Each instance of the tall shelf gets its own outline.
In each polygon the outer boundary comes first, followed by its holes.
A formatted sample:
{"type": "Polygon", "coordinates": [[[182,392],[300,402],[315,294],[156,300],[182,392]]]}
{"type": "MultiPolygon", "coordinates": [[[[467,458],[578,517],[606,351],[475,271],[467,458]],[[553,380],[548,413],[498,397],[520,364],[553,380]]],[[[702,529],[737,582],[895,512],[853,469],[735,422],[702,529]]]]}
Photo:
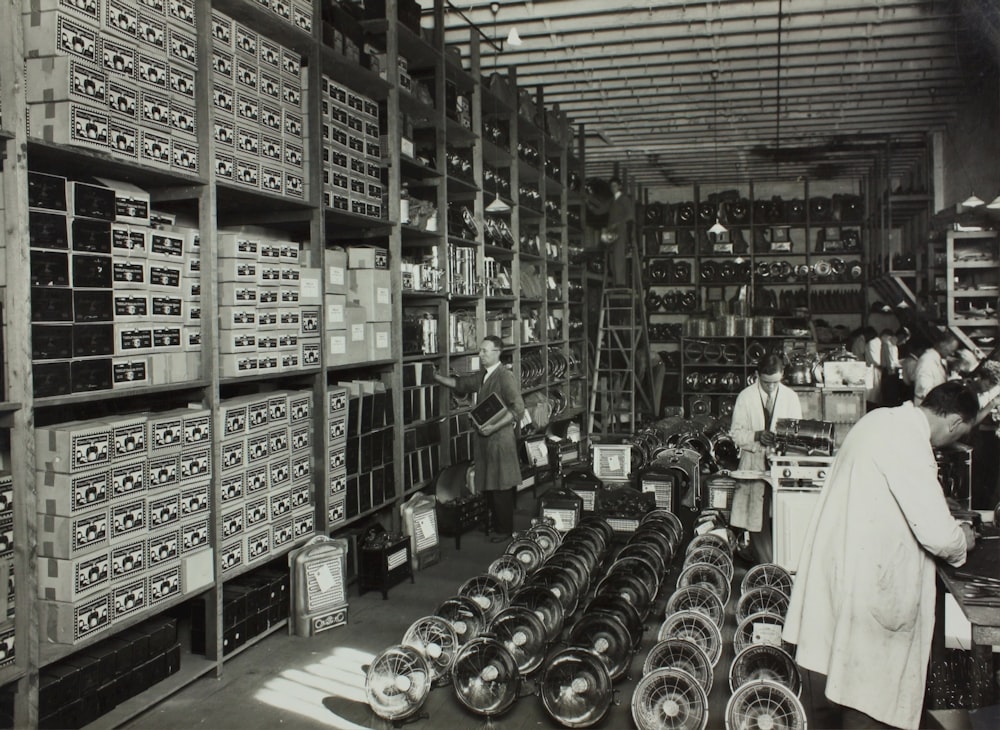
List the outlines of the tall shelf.
{"type": "Polygon", "coordinates": [[[318,4],[281,20],[277,9],[248,0],[194,0],[160,24],[169,33],[185,32],[198,61],[187,74],[195,89],[188,104],[198,112],[185,153],[198,167],[189,171],[28,136],[23,19],[16,4],[3,4],[0,19],[14,39],[0,50],[5,243],[2,287],[4,390],[0,395],[0,431],[5,445],[2,467],[13,477],[14,609],[0,631],[12,631],[16,659],[0,669],[0,686],[13,693],[13,726],[38,727],[40,679],[46,668],[157,617],[186,615],[200,621],[204,653],[184,647],[176,672],[94,722],[94,727],[119,723],[199,677],[223,674],[225,662],[288,623],[276,618],[255,638],[235,646],[226,616],[237,581],[260,566],[281,567],[287,552],[316,532],[342,537],[374,516],[398,528],[400,501],[431,486],[437,469],[471,456],[468,404],[451,402],[448,393],[428,384],[431,370],[474,369],[481,335],[495,331],[505,339],[504,359],[522,380],[526,396],[536,392],[562,404],[552,418],[564,421],[580,415],[586,380],[582,302],[571,295],[585,275],[568,254],[581,238],[579,185],[583,175],[583,145],[562,113],[544,108],[543,89],[518,90],[515,68],[500,75],[506,94],[484,77],[481,36],[473,27],[457,52],[443,43],[445,0],[438,0],[418,31],[397,0],[387,0],[383,18],[357,18],[318,4]],[[195,405],[209,415],[215,430],[207,448],[211,576],[204,584],[121,619],[108,629],[69,644],[45,641],[38,616],[39,508],[35,498],[36,428],[76,419],[120,418],[140,411],[157,414],[195,405]],[[149,192],[153,209],[169,213],[195,231],[200,268],[187,272],[200,297],[197,315],[200,356],[180,378],[141,387],[35,396],[33,384],[28,170],[79,179],[81,174],[123,181],[149,192]],[[231,400],[286,392],[311,394],[309,457],[300,465],[311,486],[296,514],[296,534],[257,559],[234,564],[228,550],[235,523],[223,489],[233,448],[218,431],[231,400]],[[309,310],[308,337],[319,335],[315,349],[294,366],[235,376],[222,368],[235,336],[222,322],[221,252],[226,231],[239,228],[249,235],[292,241],[300,272],[315,271],[321,305],[288,303],[292,323],[309,310]],[[385,327],[386,346],[369,358],[343,364],[329,337],[336,312],[322,297],[337,277],[329,264],[346,247],[374,247],[388,252],[390,327],[385,327]],[[268,148],[266,118],[256,127],[222,115],[226,99],[215,83],[226,73],[248,73],[239,83],[272,83],[245,98],[267,115],[270,94],[302,104],[301,114],[281,110],[281,176],[266,177],[267,161],[247,168],[246,152],[268,148]],[[355,417],[330,410],[346,393],[342,382],[379,380],[385,390],[348,399],[375,410],[359,416],[361,436],[384,453],[377,480],[351,458],[356,442],[344,437],[342,420],[355,417]],[[222,42],[221,16],[240,24],[246,42],[287,50],[288,74],[222,42]],[[437,226],[402,221],[400,200],[404,189],[436,209],[437,226]],[[330,106],[341,92],[358,99],[359,127],[334,116],[330,106]],[[485,210],[498,191],[491,170],[501,170],[511,187],[500,193],[512,209],[496,217],[485,210]],[[350,56],[345,37],[379,53],[380,69],[350,56]],[[506,150],[486,129],[496,121],[510,134],[506,150]],[[274,190],[231,178],[256,171],[274,190]],[[356,179],[335,177],[340,163],[358,164],[356,179]],[[436,322],[415,342],[412,328],[397,323],[436,322]],[[524,95],[537,105],[533,120],[518,113],[524,95]],[[518,155],[518,143],[536,146],[534,163],[518,155]],[[346,138],[347,158],[333,155],[346,138]],[[505,266],[507,279],[489,277],[505,266]],[[430,94],[413,93],[418,80],[430,94]]]}
{"type": "MultiPolygon", "coordinates": [[[[723,203],[712,193],[694,185],[685,200],[647,203],[642,212],[641,238],[645,297],[653,349],[661,351],[667,377],[680,379],[683,374],[680,343],[686,321],[693,316],[722,314],[775,317],[775,334],[780,335],[780,318],[806,315],[826,321],[834,338],[818,345],[840,344],[836,332],[844,333],[861,325],[866,299],[866,246],[861,196],[834,193],[812,194],[807,180],[792,188],[792,198],[773,195],[769,186],[750,184],[723,203]],[[729,232],[717,237],[708,232],[718,216],[729,232]]],[[[683,406],[674,394],[682,394],[683,388],[664,387],[664,406],[683,406]]]]}

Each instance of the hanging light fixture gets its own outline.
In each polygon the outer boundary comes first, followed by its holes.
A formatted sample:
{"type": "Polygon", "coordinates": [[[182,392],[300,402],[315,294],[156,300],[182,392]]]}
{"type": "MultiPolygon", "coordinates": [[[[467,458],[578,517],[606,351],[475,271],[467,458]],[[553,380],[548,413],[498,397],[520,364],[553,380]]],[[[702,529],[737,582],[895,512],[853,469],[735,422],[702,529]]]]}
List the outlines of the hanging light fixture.
{"type": "MultiPolygon", "coordinates": [[[[499,169],[494,166],[494,200],[484,209],[489,213],[506,213],[511,211],[511,206],[499,197],[498,186],[498,181],[499,169]]],[[[493,15],[493,38],[497,39],[497,18],[500,7],[500,2],[494,2],[490,4],[490,9],[493,15]]],[[[495,93],[493,96],[493,102],[494,119],[498,116],[496,98],[495,93]]],[[[496,73],[497,65],[497,56],[494,54],[494,73],[496,73]]],[[[512,29],[512,33],[516,34],[516,29],[512,29]]],[[[518,43],[513,45],[520,45],[520,39],[518,38],[518,43]]]]}
{"type": "Polygon", "coordinates": [[[973,193],[973,194],[962,202],[962,206],[966,208],[974,208],[979,207],[985,204],[985,202],[973,193]]]}
{"type": "Polygon", "coordinates": [[[1000,210],[1000,195],[999,195],[985,207],[989,209],[994,210],[1000,210]]]}
{"type": "MultiPolygon", "coordinates": [[[[713,128],[714,150],[714,173],[716,184],[718,184],[718,139],[717,116],[717,88],[718,70],[714,68],[711,74],[712,78],[713,100],[713,128]]],[[[722,225],[719,216],[719,210],[717,206],[716,213],[716,222],[708,229],[708,233],[717,239],[722,235],[728,233],[728,229],[722,225]]]]}
{"type": "Polygon", "coordinates": [[[516,26],[511,28],[508,34],[506,41],[508,45],[515,47],[522,46],[523,42],[519,35],[516,26]]]}

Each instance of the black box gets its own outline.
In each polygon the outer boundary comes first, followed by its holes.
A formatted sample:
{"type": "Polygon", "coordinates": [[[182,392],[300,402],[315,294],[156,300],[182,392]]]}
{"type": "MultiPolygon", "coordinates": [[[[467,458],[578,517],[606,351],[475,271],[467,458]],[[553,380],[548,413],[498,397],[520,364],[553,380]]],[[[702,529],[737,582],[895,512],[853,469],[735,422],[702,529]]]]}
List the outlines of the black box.
{"type": "Polygon", "coordinates": [[[223,628],[229,629],[243,623],[247,616],[247,595],[251,589],[245,586],[229,583],[223,587],[223,628]]]}
{"type": "Polygon", "coordinates": [[[110,256],[83,254],[73,254],[71,263],[72,277],[72,286],[79,288],[103,288],[110,289],[112,285],[112,260],[110,256]]]}
{"type": "Polygon", "coordinates": [[[65,324],[32,324],[32,361],[67,359],[73,357],[73,325],[65,324]]]}
{"type": "Polygon", "coordinates": [[[222,651],[223,655],[227,655],[239,648],[246,642],[244,621],[233,626],[223,630],[223,647],[222,651]]]}
{"type": "Polygon", "coordinates": [[[115,221],[115,194],[114,189],[75,181],[67,183],[71,190],[72,210],[73,215],[108,221],[115,221]]]}
{"type": "Polygon", "coordinates": [[[164,660],[166,675],[169,676],[179,671],[181,662],[181,647],[179,643],[177,643],[164,653],[164,660]]]}
{"type": "Polygon", "coordinates": [[[113,291],[109,289],[73,289],[73,310],[74,322],[80,324],[86,324],[102,322],[107,323],[113,322],[114,316],[114,300],[113,291]]]}
{"type": "Polygon", "coordinates": [[[31,314],[33,322],[73,322],[73,303],[72,290],[68,288],[50,287],[32,287],[31,294],[31,314]]]}
{"type": "Polygon", "coordinates": [[[161,616],[146,622],[142,625],[149,638],[149,656],[152,657],[165,652],[178,641],[177,619],[171,617],[161,616]]]}
{"type": "Polygon", "coordinates": [[[112,385],[112,362],[110,358],[94,358],[96,359],[74,360],[71,364],[71,392],[91,392],[110,389],[112,385]]]}
{"type": "Polygon", "coordinates": [[[79,654],[74,654],[62,660],[62,664],[66,667],[75,669],[75,681],[79,695],[84,696],[94,693],[102,680],[98,673],[98,662],[91,657],[79,654]]]}
{"type": "Polygon", "coordinates": [[[106,254],[111,254],[111,223],[106,221],[77,218],[72,221],[72,251],[106,254]]]}
{"type": "Polygon", "coordinates": [[[55,251],[48,251],[36,249],[30,249],[30,278],[32,287],[68,287],[70,284],[69,257],[68,253],[55,251]]]}
{"type": "Polygon", "coordinates": [[[381,467],[379,467],[371,471],[371,489],[373,505],[381,505],[385,500],[385,478],[384,474],[386,470],[381,467]]]}
{"type": "Polygon", "coordinates": [[[117,637],[126,642],[130,645],[131,649],[129,653],[131,657],[130,668],[133,668],[146,662],[150,656],[149,649],[149,637],[147,632],[140,625],[129,629],[121,633],[117,637]]]}
{"type": "Polygon", "coordinates": [[[79,358],[110,356],[114,354],[114,324],[78,324],[73,326],[72,344],[73,358],[79,358]]]}
{"type": "Polygon", "coordinates": [[[63,213],[53,213],[41,211],[29,211],[29,244],[32,248],[55,249],[65,250],[69,248],[69,238],[68,217],[63,213]]]}
{"type": "Polygon", "coordinates": [[[359,508],[360,512],[365,512],[369,510],[373,507],[372,496],[372,482],[370,473],[366,473],[358,475],[358,490],[359,508]]]}
{"type": "Polygon", "coordinates": [[[66,188],[67,184],[66,178],[58,176],[28,171],[28,207],[33,208],[66,212],[67,206],[66,188]]]}
{"type": "Polygon", "coordinates": [[[61,661],[43,668],[40,674],[38,699],[39,715],[46,715],[51,714],[61,709],[70,698],[79,696],[79,679],[77,667],[65,665],[61,661]]]}
{"type": "Polygon", "coordinates": [[[45,362],[33,364],[33,393],[35,398],[40,398],[71,394],[71,372],[70,361],[63,361],[45,362]]]}

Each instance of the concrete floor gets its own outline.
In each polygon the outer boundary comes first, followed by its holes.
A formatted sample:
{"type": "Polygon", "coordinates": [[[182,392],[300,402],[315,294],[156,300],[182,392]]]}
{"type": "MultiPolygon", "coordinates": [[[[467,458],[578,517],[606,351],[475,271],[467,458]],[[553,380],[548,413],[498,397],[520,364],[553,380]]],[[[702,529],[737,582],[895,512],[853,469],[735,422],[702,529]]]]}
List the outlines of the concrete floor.
{"type": "MultiPolygon", "coordinates": [[[[433,613],[442,600],[455,594],[466,578],[484,572],[491,560],[502,553],[503,545],[491,544],[480,531],[463,536],[461,550],[456,550],[453,538],[443,540],[442,561],[417,573],[414,584],[406,582],[392,588],[386,601],[375,591],[358,597],[356,588],[350,592],[349,625],[309,638],[290,637],[282,631],[225,663],[222,678],[205,677],[124,725],[133,730],[170,730],[196,728],[253,730],[283,727],[309,729],[388,727],[374,716],[364,702],[364,674],[362,668],[379,651],[398,642],[414,619],[433,613]]],[[[678,557],[648,620],[642,643],[633,658],[631,676],[616,683],[618,701],[596,728],[633,728],[629,704],[647,652],[656,642],[656,629],[662,621],[664,604],[682,558],[678,557]]],[[[480,728],[485,720],[461,707],[450,685],[433,689],[424,708],[428,716],[409,725],[415,730],[480,728]]],[[[738,567],[723,634],[725,649],[717,666],[709,706],[708,728],[723,728],[725,704],[729,697],[728,670],[732,660],[733,612],[744,567],[738,567]]],[[[501,730],[556,727],[537,696],[521,697],[508,712],[492,721],[501,730]]],[[[515,527],[526,528],[535,507],[529,491],[520,495],[515,527]]]]}

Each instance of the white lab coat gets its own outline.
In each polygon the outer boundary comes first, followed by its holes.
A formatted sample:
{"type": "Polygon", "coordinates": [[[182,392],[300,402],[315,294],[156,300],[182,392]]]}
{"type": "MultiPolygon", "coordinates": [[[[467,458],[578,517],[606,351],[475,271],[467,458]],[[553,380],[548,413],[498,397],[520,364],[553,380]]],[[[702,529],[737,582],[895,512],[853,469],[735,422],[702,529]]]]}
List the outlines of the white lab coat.
{"type": "Polygon", "coordinates": [[[938,351],[932,347],[923,352],[917,361],[913,375],[914,393],[914,404],[919,405],[930,390],[948,380],[948,372],[946,364],[938,351]]]}
{"type": "Polygon", "coordinates": [[[739,466],[739,470],[763,471],[767,469],[766,456],[768,448],[754,440],[754,433],[766,429],[774,431],[773,425],[780,419],[802,419],[802,413],[797,393],[780,382],[776,394],[772,424],[765,424],[764,415],[764,405],[768,397],[756,383],[742,390],[738,395],[735,403],[731,421],[731,433],[734,444],[741,449],[739,466]]]}
{"type": "Polygon", "coordinates": [[[938,481],[928,422],[923,412],[908,402],[898,407],[877,409],[863,417],[848,433],[821,494],[808,529],[782,637],[797,646],[796,659],[801,666],[827,676],[826,695],[834,703],[854,708],[896,728],[918,728],[935,617],[935,568],[932,556],[940,557],[956,567],[966,560],[966,542],[959,524],[952,518],[938,481]]]}
{"type": "Polygon", "coordinates": [[[875,403],[881,403],[882,359],[882,341],[878,336],[867,341],[865,345],[865,360],[871,372],[872,386],[866,390],[866,400],[875,403]]]}

